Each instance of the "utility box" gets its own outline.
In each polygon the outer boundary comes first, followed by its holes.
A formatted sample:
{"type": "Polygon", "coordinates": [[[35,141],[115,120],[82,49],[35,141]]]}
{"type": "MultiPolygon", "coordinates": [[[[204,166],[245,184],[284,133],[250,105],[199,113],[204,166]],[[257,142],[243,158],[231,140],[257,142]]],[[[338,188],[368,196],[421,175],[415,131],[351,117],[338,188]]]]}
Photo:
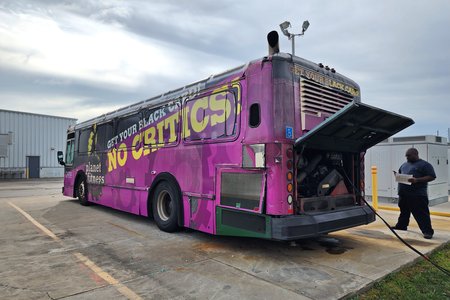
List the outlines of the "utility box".
{"type": "Polygon", "coordinates": [[[378,171],[378,196],[380,201],[389,202],[398,202],[398,184],[395,180],[393,171],[398,171],[399,167],[406,161],[405,153],[408,148],[416,148],[419,152],[419,157],[430,163],[433,167],[437,176],[435,180],[428,183],[428,193],[430,206],[446,202],[448,202],[449,180],[449,174],[448,157],[450,150],[446,138],[438,136],[428,135],[422,136],[398,137],[391,137],[371,148],[366,152],[365,159],[365,191],[368,199],[372,197],[372,189],[371,166],[376,166],[378,171]]]}

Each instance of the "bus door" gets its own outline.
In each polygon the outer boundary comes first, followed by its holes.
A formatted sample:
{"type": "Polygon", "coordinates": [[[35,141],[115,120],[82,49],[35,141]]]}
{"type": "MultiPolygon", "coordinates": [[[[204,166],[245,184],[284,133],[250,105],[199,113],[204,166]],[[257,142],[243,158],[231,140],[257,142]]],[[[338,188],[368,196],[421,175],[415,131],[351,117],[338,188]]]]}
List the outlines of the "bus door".
{"type": "Polygon", "coordinates": [[[328,150],[357,153],[363,152],[382,141],[415,123],[412,119],[365,104],[353,102],[349,104],[303,136],[297,139],[295,143],[295,149],[300,152],[302,147],[306,147],[321,150],[328,150]]]}
{"type": "Polygon", "coordinates": [[[298,211],[302,213],[316,213],[347,208],[361,203],[360,198],[365,191],[361,191],[364,173],[360,162],[361,158],[360,154],[365,152],[369,148],[393,135],[414,123],[412,119],[361,103],[351,103],[326,120],[303,136],[296,140],[295,147],[297,154],[297,187],[298,211]]]}

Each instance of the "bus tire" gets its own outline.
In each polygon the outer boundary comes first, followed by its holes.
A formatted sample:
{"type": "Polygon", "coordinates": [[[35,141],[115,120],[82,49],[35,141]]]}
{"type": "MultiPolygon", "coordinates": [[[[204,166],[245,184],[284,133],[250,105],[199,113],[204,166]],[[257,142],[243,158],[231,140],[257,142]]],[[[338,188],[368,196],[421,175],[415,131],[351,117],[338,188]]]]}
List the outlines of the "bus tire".
{"type": "Polygon", "coordinates": [[[81,205],[86,206],[90,205],[90,203],[88,200],[88,187],[87,183],[86,178],[87,177],[83,176],[79,178],[76,188],[76,192],[77,198],[78,198],[81,205]]]}
{"type": "Polygon", "coordinates": [[[153,194],[152,205],[153,216],[156,223],[159,229],[166,232],[174,232],[179,229],[178,222],[178,216],[180,212],[180,204],[179,194],[173,184],[167,181],[162,181],[157,185],[153,194]]]}

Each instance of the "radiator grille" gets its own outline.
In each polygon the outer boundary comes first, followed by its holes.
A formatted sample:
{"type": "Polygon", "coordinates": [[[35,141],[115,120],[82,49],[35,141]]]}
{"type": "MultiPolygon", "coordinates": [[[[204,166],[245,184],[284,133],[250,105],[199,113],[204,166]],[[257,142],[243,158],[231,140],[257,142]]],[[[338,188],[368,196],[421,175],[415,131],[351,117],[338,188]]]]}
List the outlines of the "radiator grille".
{"type": "Polygon", "coordinates": [[[331,115],[335,113],[345,106],[353,101],[353,96],[347,92],[336,90],[320,84],[314,81],[301,77],[300,82],[300,95],[301,109],[302,113],[316,116],[327,115],[331,115]]]}

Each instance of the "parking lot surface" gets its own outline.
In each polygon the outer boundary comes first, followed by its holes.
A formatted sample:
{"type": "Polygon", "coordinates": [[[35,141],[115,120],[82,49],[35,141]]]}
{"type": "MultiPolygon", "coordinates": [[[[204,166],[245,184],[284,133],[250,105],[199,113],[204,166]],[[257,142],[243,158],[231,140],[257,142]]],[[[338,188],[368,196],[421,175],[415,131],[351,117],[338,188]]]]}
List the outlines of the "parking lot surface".
{"type": "MultiPolygon", "coordinates": [[[[95,205],[87,207],[79,206],[78,201],[61,195],[62,180],[46,180],[0,181],[0,298],[26,299],[237,299],[338,299],[353,294],[397,269],[418,259],[417,255],[401,244],[380,220],[368,225],[333,233],[318,239],[303,240],[296,243],[285,243],[256,239],[214,236],[190,230],[170,234],[159,231],[153,220],[95,205]]],[[[432,222],[436,232],[432,240],[424,240],[415,222],[411,224],[410,231],[398,233],[420,251],[427,253],[450,240],[450,218],[432,216],[432,222]]],[[[380,212],[390,223],[394,225],[398,212],[380,212]]]]}

